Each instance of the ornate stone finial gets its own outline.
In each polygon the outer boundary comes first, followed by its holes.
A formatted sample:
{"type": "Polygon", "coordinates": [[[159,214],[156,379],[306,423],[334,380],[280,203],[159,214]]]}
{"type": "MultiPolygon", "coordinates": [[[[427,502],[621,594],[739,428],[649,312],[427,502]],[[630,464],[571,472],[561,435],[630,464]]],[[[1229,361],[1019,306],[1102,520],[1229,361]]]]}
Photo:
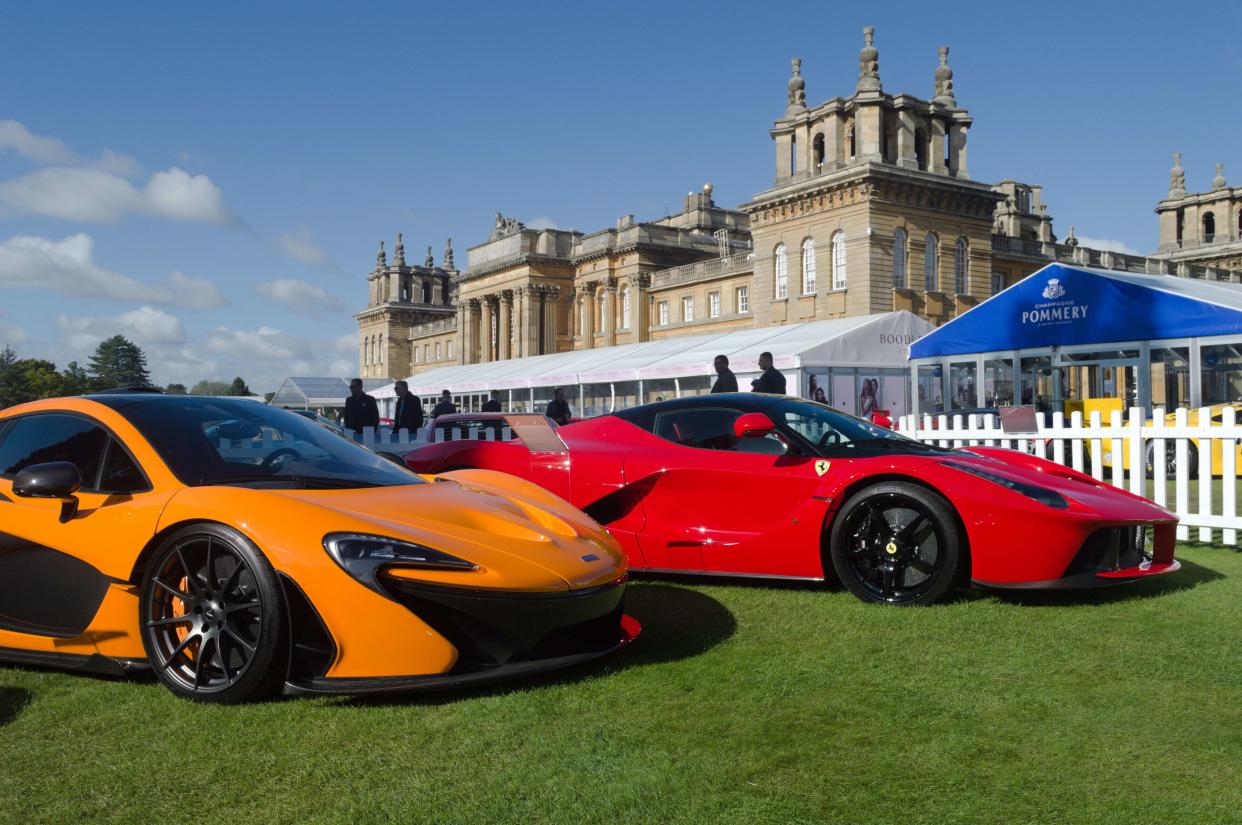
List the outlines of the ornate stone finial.
{"type": "Polygon", "coordinates": [[[1170,172],[1170,184],[1169,197],[1175,198],[1186,196],[1185,179],[1185,171],[1181,164],[1181,153],[1176,151],[1173,155],[1174,159],[1174,165],[1170,172]]]}
{"type": "Polygon", "coordinates": [[[387,267],[387,259],[384,247],[384,241],[379,241],[379,249],[377,255],[376,262],[377,268],[383,269],[387,267]]]}
{"type": "Polygon", "coordinates": [[[704,184],[703,188],[703,192],[706,197],[710,200],[714,189],[713,185],[709,182],[704,184]]]}
{"type": "Polygon", "coordinates": [[[956,107],[953,85],[953,72],[948,63],[949,47],[943,45],[939,50],[939,65],[935,72],[935,93],[934,102],[943,105],[951,107],[956,107]]]}
{"type": "Polygon", "coordinates": [[[1227,184],[1223,172],[1223,163],[1216,163],[1215,167],[1216,173],[1212,183],[1213,190],[1225,189],[1227,184]]]}
{"type": "Polygon", "coordinates": [[[405,266],[406,262],[405,259],[403,239],[402,233],[397,233],[396,240],[396,244],[394,250],[394,263],[398,266],[405,266]]]}
{"type": "Polygon", "coordinates": [[[434,268],[434,258],[432,252],[432,245],[426,245],[426,253],[424,261],[424,266],[427,268],[434,268]]]}
{"type": "Polygon", "coordinates": [[[455,268],[453,257],[453,252],[451,244],[452,240],[450,236],[446,241],[442,263],[444,268],[450,270],[455,268]]]}
{"type": "Polygon", "coordinates": [[[1068,236],[1065,241],[1065,245],[1071,247],[1078,247],[1079,242],[1075,235],[1075,227],[1070,225],[1068,236]]]}
{"type": "Polygon", "coordinates": [[[805,83],[800,72],[801,58],[795,57],[792,61],[792,74],[787,84],[788,96],[788,105],[784,116],[788,118],[805,111],[805,83]]]}
{"type": "Polygon", "coordinates": [[[865,44],[860,53],[860,73],[856,92],[878,92],[882,90],[879,74],[878,51],[874,46],[874,27],[869,26],[864,28],[864,36],[865,44]]]}

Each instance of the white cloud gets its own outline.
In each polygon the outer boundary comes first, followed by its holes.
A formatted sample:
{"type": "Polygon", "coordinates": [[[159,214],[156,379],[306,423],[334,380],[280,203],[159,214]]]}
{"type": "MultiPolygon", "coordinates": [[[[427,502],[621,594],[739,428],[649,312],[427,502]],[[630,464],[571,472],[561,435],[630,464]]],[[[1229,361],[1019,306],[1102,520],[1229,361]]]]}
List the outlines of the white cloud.
{"type": "Polygon", "coordinates": [[[0,287],[24,287],[45,289],[75,297],[93,297],[114,300],[178,305],[194,309],[201,309],[224,305],[227,301],[212,282],[174,271],[169,275],[166,285],[152,286],[100,266],[93,260],[93,238],[83,233],[78,233],[57,241],[35,236],[14,236],[0,243],[0,287]]]}
{"type": "Polygon", "coordinates": [[[244,376],[252,388],[274,389],[285,378],[292,375],[350,376],[357,371],[357,339],[355,335],[341,335],[336,338],[311,338],[294,335],[266,325],[254,330],[239,330],[220,326],[207,334],[200,349],[216,359],[216,371],[222,381],[237,375],[244,376]]]}
{"type": "Polygon", "coordinates": [[[282,252],[291,258],[301,263],[313,266],[318,266],[328,263],[330,255],[316,244],[309,230],[304,227],[293,233],[286,233],[279,236],[277,243],[282,252]]]}
{"type": "Polygon", "coordinates": [[[547,216],[539,216],[525,224],[529,228],[540,230],[547,229],[560,229],[559,225],[551,218],[547,216]]]}
{"type": "Polygon", "coordinates": [[[208,309],[227,305],[231,302],[222,294],[216,284],[208,279],[195,277],[175,270],[168,275],[168,287],[172,295],[170,302],[180,306],[192,309],[208,309]]]}
{"type": "Polygon", "coordinates": [[[143,347],[159,347],[184,344],[187,339],[180,319],[164,310],[149,306],[143,306],[117,316],[69,316],[62,314],[57,317],[57,329],[65,336],[73,349],[89,352],[102,340],[117,334],[121,334],[143,347]]]}
{"type": "MultiPolygon", "coordinates": [[[[187,222],[228,223],[236,220],[224,205],[221,191],[206,175],[192,175],[176,167],[153,174],[141,190],[119,173],[101,168],[66,167],[48,167],[31,172],[26,175],[0,183],[0,216],[36,215],[74,221],[97,223],[117,223],[127,216],[137,214],[187,222]]],[[[114,156],[110,163],[114,166],[123,166],[122,156],[114,156]]]]}
{"type": "Polygon", "coordinates": [[[285,278],[256,284],[256,291],[265,297],[282,304],[295,312],[310,316],[318,316],[343,310],[344,304],[342,299],[319,287],[300,280],[285,278]]]}
{"type": "Polygon", "coordinates": [[[1085,236],[1077,236],[1080,245],[1089,248],[1104,251],[1119,252],[1125,254],[1138,256],[1143,254],[1119,240],[1096,238],[1085,236]]]}
{"type": "Polygon", "coordinates": [[[41,164],[68,164],[77,162],[77,156],[59,139],[37,135],[30,132],[28,128],[18,121],[7,119],[0,121],[0,150],[11,149],[30,161],[41,164]]]}

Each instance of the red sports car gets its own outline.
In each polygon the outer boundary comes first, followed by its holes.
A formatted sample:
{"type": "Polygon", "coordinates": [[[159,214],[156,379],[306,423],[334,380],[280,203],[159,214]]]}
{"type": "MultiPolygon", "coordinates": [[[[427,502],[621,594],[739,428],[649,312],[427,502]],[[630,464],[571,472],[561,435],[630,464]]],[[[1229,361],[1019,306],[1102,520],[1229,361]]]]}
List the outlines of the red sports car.
{"type": "Polygon", "coordinates": [[[978,447],[949,450],[927,445],[813,402],[768,395],[739,393],[691,397],[637,407],[559,427],[538,415],[488,414],[458,415],[436,419],[437,440],[408,454],[407,463],[417,471],[435,473],[467,467],[497,470],[524,477],[563,497],[607,527],[625,548],[633,570],[817,580],[834,575],[860,599],[896,604],[926,604],[938,600],[958,584],[1008,588],[1067,588],[1121,583],[1178,570],[1174,555],[1176,516],[1156,504],[1058,464],[1012,450],[978,447]]]}

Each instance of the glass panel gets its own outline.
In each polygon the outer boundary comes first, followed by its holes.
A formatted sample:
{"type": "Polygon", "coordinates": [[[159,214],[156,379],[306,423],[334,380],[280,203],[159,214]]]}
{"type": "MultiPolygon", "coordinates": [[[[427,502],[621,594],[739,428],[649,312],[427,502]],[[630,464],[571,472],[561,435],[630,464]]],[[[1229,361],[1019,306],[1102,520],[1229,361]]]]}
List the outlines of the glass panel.
{"type": "Polygon", "coordinates": [[[1012,359],[987,359],[984,365],[984,407],[992,407],[1011,406],[1014,402],[1012,365],[1012,359]]]}
{"type": "Polygon", "coordinates": [[[1056,394],[1056,387],[1053,377],[1050,355],[1021,358],[1022,405],[1034,405],[1039,413],[1049,413],[1056,409],[1059,398],[1056,394]]]}
{"type": "Polygon", "coordinates": [[[908,374],[903,371],[886,370],[883,374],[882,392],[880,398],[880,409],[888,411],[888,416],[894,420],[909,413],[909,408],[906,400],[908,393],[908,374]]]}
{"type": "Polygon", "coordinates": [[[1239,401],[1242,397],[1242,343],[1202,346],[1201,354],[1202,403],[1206,405],[1239,401]]]}
{"type": "Polygon", "coordinates": [[[649,403],[659,401],[670,400],[676,397],[676,387],[673,379],[654,379],[644,381],[644,387],[645,403],[649,403]]]}
{"type": "MultiPolygon", "coordinates": [[[[1189,405],[1189,347],[1179,347],[1177,348],[1153,348],[1150,355],[1151,397],[1153,407],[1162,407],[1169,411],[1189,405]]],[[[1205,379],[1204,383],[1205,393],[1208,383],[1205,379]]]]}
{"type": "Polygon", "coordinates": [[[976,363],[972,362],[950,363],[950,377],[951,409],[966,409],[978,407],[976,392],[976,363]]]}
{"type": "Polygon", "coordinates": [[[642,402],[638,395],[638,388],[639,386],[637,381],[628,381],[626,382],[616,382],[614,386],[616,398],[615,401],[615,409],[620,410],[639,405],[642,402]]]}
{"type": "Polygon", "coordinates": [[[1138,350],[1103,350],[1089,352],[1061,353],[1061,360],[1075,362],[1116,360],[1130,360],[1137,359],[1139,355],[1138,350]]]}
{"type": "Polygon", "coordinates": [[[583,385],[583,409],[580,417],[592,417],[608,413],[611,403],[611,383],[596,383],[583,385]]]}
{"type": "Polygon", "coordinates": [[[858,396],[856,390],[856,372],[852,369],[831,369],[831,406],[851,415],[857,414],[858,396]]]}
{"type": "Polygon", "coordinates": [[[921,365],[918,369],[918,386],[920,414],[936,415],[944,411],[942,384],[942,367],[937,365],[921,365]]]}
{"type": "Polygon", "coordinates": [[[709,394],[711,386],[712,380],[705,376],[692,376],[690,377],[682,377],[677,380],[679,385],[682,397],[709,394]]]}

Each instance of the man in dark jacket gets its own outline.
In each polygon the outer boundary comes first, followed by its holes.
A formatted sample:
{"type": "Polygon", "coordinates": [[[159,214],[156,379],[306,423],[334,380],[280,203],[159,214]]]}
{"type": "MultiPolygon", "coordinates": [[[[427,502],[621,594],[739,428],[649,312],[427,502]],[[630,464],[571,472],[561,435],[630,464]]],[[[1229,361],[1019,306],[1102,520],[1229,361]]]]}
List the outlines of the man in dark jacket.
{"type": "Polygon", "coordinates": [[[434,407],[431,414],[433,418],[445,415],[455,414],[457,411],[456,405],[452,402],[451,394],[448,389],[444,389],[441,394],[441,399],[434,407]]]}
{"type": "Polygon", "coordinates": [[[489,400],[483,403],[481,407],[481,412],[501,412],[501,405],[499,399],[500,391],[493,390],[491,392],[489,400]]]}
{"type": "Polygon", "coordinates": [[[572,417],[572,411],[565,398],[564,392],[562,388],[558,387],[554,390],[554,399],[547,406],[545,415],[559,425],[566,425],[572,417]]]}
{"type": "Polygon", "coordinates": [[[379,428],[379,414],[376,400],[363,392],[363,381],[359,378],[353,378],[349,384],[350,396],[345,399],[345,404],[343,420],[345,429],[361,434],[365,427],[379,428]]]}
{"type": "Polygon", "coordinates": [[[760,355],[758,363],[762,373],[757,379],[752,380],[752,388],[754,392],[782,395],[786,395],[786,380],[782,373],[775,369],[773,365],[773,355],[769,352],[765,352],[760,355]]]}
{"type": "Polygon", "coordinates": [[[711,393],[729,393],[738,391],[738,385],[735,375],[729,368],[729,362],[728,357],[722,354],[715,357],[714,362],[714,369],[718,376],[711,389],[711,393]]]}
{"type": "Polygon", "coordinates": [[[423,426],[425,416],[420,399],[409,392],[407,381],[397,381],[394,386],[396,394],[396,405],[394,413],[393,430],[407,429],[412,435],[423,426]]]}

